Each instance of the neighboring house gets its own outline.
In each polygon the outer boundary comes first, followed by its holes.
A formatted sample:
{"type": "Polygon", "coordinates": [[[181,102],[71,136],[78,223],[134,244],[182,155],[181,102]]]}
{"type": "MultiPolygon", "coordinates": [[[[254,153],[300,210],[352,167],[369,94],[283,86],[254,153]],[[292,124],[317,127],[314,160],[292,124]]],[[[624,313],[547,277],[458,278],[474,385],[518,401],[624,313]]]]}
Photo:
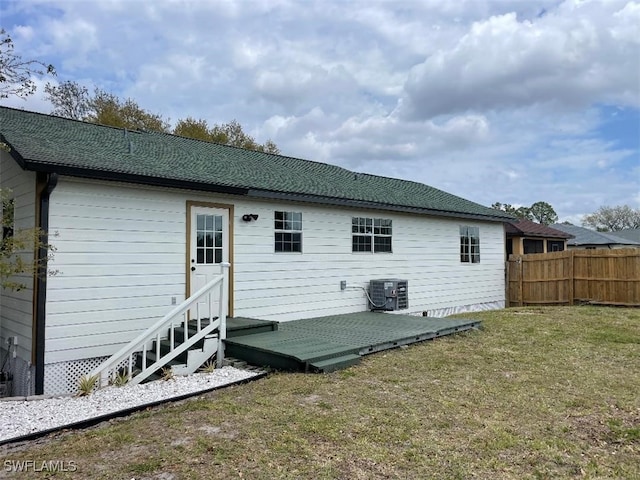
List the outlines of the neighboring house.
{"type": "Polygon", "coordinates": [[[590,249],[603,248],[607,249],[628,248],[640,247],[640,241],[630,240],[617,235],[618,232],[599,232],[592,230],[583,227],[565,224],[552,224],[552,228],[563,231],[570,234],[574,237],[568,241],[568,249],[590,249]]]}
{"type": "Polygon", "coordinates": [[[628,229],[612,232],[612,234],[618,237],[640,243],[640,228],[635,229],[628,229]]]}
{"type": "Polygon", "coordinates": [[[512,254],[518,254],[543,253],[559,251],[564,251],[567,247],[567,241],[572,235],[547,226],[536,223],[526,219],[511,221],[505,224],[506,240],[506,249],[507,257],[512,254]]]}
{"type": "Polygon", "coordinates": [[[10,152],[1,151],[0,177],[2,188],[12,188],[16,229],[37,226],[48,232],[56,253],[48,268],[58,274],[27,282],[26,290],[1,292],[0,343],[5,349],[7,338],[17,337],[14,394],[73,392],[78,376],[85,374],[193,293],[192,269],[214,269],[226,260],[231,263],[228,286],[228,315],[283,321],[368,310],[365,292],[371,279],[397,278],[409,280],[409,309],[402,312],[442,316],[450,313],[505,307],[503,221],[512,216],[416,182],[357,173],[329,164],[251,151],[161,133],[132,131],[0,107],[0,140],[10,145],[10,152]]]}

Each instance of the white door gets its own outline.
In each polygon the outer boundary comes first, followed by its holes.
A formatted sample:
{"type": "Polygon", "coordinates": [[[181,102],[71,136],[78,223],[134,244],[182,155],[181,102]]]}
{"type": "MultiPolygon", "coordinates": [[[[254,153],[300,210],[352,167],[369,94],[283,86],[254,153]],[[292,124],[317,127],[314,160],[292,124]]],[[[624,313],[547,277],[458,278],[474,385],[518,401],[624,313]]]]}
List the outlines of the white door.
{"type": "MultiPolygon", "coordinates": [[[[223,273],[222,263],[229,262],[229,210],[223,209],[197,206],[191,206],[190,261],[190,296],[215,277],[223,273]]],[[[195,308],[191,310],[191,318],[204,318],[209,316],[208,301],[204,299],[198,305],[199,311],[195,308]]],[[[218,288],[213,289],[215,301],[212,314],[217,317],[219,307],[218,288]]],[[[225,281],[224,288],[226,298],[228,299],[228,281],[225,281]]],[[[228,314],[228,300],[223,303],[224,312],[228,314]]]]}

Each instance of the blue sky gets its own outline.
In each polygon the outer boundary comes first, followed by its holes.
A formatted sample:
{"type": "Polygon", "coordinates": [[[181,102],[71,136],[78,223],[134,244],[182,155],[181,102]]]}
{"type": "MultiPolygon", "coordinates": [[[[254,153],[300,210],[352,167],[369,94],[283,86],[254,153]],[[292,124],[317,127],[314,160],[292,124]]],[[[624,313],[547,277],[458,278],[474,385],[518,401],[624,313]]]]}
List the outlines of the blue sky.
{"type": "Polygon", "coordinates": [[[353,170],[420,181],[486,205],[496,202],[526,205],[543,200],[552,204],[562,220],[579,224],[581,217],[603,205],[640,206],[640,2],[627,0],[593,1],[462,0],[458,1],[363,1],[321,0],[109,1],[3,0],[0,4],[0,25],[11,34],[18,54],[56,65],[58,76],[53,79],[35,79],[42,88],[29,100],[8,99],[1,104],[48,113],[51,109],[42,92],[44,83],[72,80],[135,99],[141,106],[174,121],[189,116],[206,119],[211,124],[237,120],[260,141],[273,139],[284,154],[337,164],[353,170]]]}

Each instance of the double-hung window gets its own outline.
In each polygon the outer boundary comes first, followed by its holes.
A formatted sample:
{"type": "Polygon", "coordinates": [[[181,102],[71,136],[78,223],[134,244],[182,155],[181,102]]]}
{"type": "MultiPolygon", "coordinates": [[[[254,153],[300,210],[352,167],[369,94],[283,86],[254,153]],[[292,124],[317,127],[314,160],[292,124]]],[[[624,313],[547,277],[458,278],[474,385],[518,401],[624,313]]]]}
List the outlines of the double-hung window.
{"type": "Polygon", "coordinates": [[[464,263],[480,263],[480,242],[479,227],[460,226],[460,261],[464,263]]]}
{"type": "Polygon", "coordinates": [[[302,252],[302,212],[293,212],[275,211],[274,224],[275,232],[274,236],[275,242],[275,252],[302,252]]]}
{"type": "Polygon", "coordinates": [[[392,219],[360,217],[352,217],[352,252],[392,253],[392,219]]]}

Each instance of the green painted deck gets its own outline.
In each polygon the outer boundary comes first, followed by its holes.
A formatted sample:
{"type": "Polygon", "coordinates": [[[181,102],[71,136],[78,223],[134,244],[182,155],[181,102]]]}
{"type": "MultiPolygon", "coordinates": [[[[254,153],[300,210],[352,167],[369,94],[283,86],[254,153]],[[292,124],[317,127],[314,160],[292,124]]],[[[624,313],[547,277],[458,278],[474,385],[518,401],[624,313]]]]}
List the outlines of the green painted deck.
{"type": "MultiPolygon", "coordinates": [[[[358,313],[328,316],[280,323],[276,325],[276,330],[254,333],[247,327],[242,334],[231,336],[226,340],[226,354],[259,366],[269,366],[275,369],[328,372],[359,363],[360,356],[463,331],[479,327],[481,322],[477,320],[464,319],[435,318],[372,312],[360,312],[358,313]]],[[[248,326],[252,319],[242,319],[248,326]]],[[[229,319],[229,325],[233,324],[235,319],[229,319]]]]}

